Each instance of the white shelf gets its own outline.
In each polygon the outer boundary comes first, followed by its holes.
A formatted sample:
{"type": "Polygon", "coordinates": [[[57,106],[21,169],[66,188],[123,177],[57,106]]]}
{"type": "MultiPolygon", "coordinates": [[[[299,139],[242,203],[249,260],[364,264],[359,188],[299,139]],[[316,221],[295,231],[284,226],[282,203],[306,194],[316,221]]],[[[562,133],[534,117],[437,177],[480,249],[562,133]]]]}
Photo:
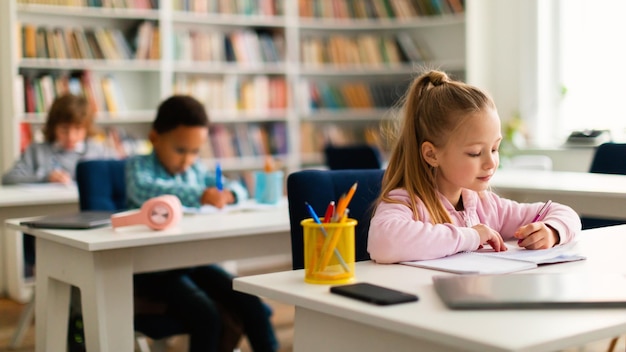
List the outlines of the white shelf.
{"type": "Polygon", "coordinates": [[[285,74],[285,63],[247,63],[213,62],[204,62],[174,61],[172,70],[176,73],[201,74],[250,74],[273,75],[285,74]]]}
{"type": "Polygon", "coordinates": [[[377,121],[391,119],[394,113],[393,108],[385,109],[320,109],[313,112],[305,113],[300,114],[302,121],[321,122],[353,121],[354,122],[373,121],[377,121]]]}
{"type": "Polygon", "coordinates": [[[160,72],[162,68],[162,64],[160,60],[106,60],[84,59],[54,59],[32,58],[20,59],[18,66],[22,69],[35,69],[53,71],[69,71],[88,70],[98,72],[114,72],[118,71],[149,72],[160,72]]]}
{"type": "Polygon", "coordinates": [[[335,19],[301,18],[299,21],[299,28],[304,31],[308,30],[347,31],[395,30],[410,30],[421,29],[431,27],[439,27],[455,25],[463,25],[465,21],[465,15],[444,15],[438,16],[421,17],[416,19],[406,20],[376,19],[335,19]]]}
{"type": "Polygon", "coordinates": [[[180,11],[175,11],[172,16],[173,23],[181,23],[230,27],[284,27],[286,22],[285,17],[281,16],[240,15],[218,14],[204,14],[192,13],[180,11]]]}
{"type": "MultiPolygon", "coordinates": [[[[105,18],[134,19],[159,20],[159,10],[153,10],[129,9],[117,8],[113,9],[88,7],[68,6],[30,4],[17,4],[17,9],[18,15],[31,14],[37,14],[49,16],[76,17],[105,18]]],[[[15,0],[6,0],[10,2],[15,0]]]]}

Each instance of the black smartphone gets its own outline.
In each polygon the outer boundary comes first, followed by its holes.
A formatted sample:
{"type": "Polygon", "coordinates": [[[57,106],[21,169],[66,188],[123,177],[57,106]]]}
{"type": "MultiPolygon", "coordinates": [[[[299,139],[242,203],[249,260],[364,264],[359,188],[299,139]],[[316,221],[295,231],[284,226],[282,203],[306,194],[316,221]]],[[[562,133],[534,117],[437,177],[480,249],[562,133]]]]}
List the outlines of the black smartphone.
{"type": "Polygon", "coordinates": [[[368,283],[357,283],[348,285],[334,286],[330,287],[330,292],[370,303],[378,305],[389,305],[416,301],[419,299],[416,295],[376,285],[368,283]]]}

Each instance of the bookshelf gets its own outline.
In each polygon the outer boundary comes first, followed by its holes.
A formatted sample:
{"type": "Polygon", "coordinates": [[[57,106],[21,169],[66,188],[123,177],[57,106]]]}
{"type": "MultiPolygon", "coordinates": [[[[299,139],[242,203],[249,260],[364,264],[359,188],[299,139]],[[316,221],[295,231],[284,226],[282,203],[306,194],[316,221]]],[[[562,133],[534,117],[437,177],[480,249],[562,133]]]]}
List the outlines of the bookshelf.
{"type": "MultiPolygon", "coordinates": [[[[159,101],[174,93],[192,94],[207,106],[212,124],[211,142],[202,154],[210,167],[218,158],[224,170],[237,173],[262,169],[266,154],[272,154],[287,174],[302,167],[322,164],[321,150],[323,142],[347,143],[357,140],[376,140],[380,123],[392,115],[390,107],[410,81],[418,64],[444,69],[465,78],[465,19],[462,1],[388,0],[349,1],[345,0],[232,0],[110,0],[9,0],[0,2],[0,50],[6,54],[0,64],[0,77],[2,145],[1,164],[5,171],[19,155],[22,142],[20,134],[27,125],[32,133],[43,124],[48,101],[60,89],[74,89],[90,96],[98,111],[96,121],[101,128],[145,139],[159,101]],[[68,42],[65,52],[56,44],[63,40],[68,42]],[[102,4],[96,7],[72,4],[102,4]]],[[[127,149],[129,153],[137,151],[131,142],[127,149]]]]}
{"type": "Polygon", "coordinates": [[[300,0],[299,10],[298,40],[300,48],[298,84],[296,88],[298,99],[297,110],[301,141],[300,166],[311,166],[324,163],[320,151],[325,143],[342,144],[360,143],[377,144],[385,151],[384,141],[380,132],[382,124],[396,113],[394,105],[408,86],[417,69],[421,67],[441,68],[461,79],[465,78],[465,24],[464,3],[457,1],[385,0],[349,1],[300,0]]]}

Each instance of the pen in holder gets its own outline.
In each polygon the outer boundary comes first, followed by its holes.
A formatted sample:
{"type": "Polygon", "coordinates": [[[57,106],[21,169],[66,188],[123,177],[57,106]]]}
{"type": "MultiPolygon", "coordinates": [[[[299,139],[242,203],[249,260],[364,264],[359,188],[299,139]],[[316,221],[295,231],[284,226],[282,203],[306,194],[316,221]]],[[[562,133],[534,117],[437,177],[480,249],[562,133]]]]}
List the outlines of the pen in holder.
{"type": "Polygon", "coordinates": [[[304,241],[305,282],[319,284],[335,284],[348,283],[353,281],[355,277],[354,273],[355,255],[355,227],[358,222],[354,219],[346,219],[345,221],[332,223],[317,223],[311,218],[302,221],[304,241]]]}

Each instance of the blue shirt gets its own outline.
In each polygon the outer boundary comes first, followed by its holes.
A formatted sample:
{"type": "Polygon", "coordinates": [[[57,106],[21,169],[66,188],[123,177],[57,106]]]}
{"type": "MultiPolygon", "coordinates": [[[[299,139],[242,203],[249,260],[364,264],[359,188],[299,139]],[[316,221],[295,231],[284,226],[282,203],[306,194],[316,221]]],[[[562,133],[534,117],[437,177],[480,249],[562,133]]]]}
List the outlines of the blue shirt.
{"type": "MultiPolygon", "coordinates": [[[[133,156],[126,161],[126,170],[127,204],[129,208],[139,208],[148,199],[162,195],[171,194],[179,198],[183,206],[190,207],[201,207],[200,199],[205,189],[216,185],[215,174],[208,171],[206,167],[198,161],[182,173],[172,175],[164,168],[154,152],[150,154],[133,156]]],[[[232,191],[237,203],[248,198],[248,191],[238,182],[224,179],[224,189],[232,191]]]]}

